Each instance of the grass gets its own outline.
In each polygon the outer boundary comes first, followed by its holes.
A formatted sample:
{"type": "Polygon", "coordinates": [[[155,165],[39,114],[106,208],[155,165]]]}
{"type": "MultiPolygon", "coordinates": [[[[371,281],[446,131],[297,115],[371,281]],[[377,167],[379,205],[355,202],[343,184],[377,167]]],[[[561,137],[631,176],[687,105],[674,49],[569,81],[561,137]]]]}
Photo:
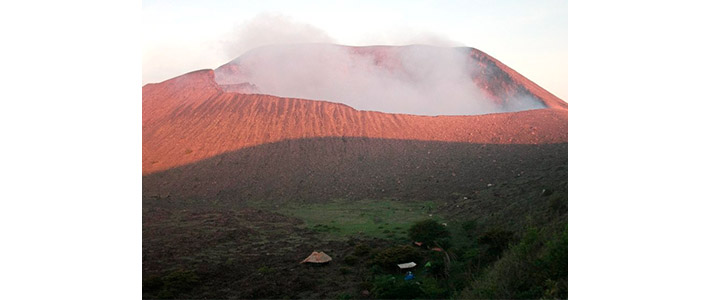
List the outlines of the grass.
{"type": "MultiPolygon", "coordinates": [[[[488,223],[484,215],[450,215],[445,203],[429,201],[406,201],[384,198],[354,200],[334,199],[326,203],[248,203],[248,207],[204,211],[177,209],[168,211],[160,209],[144,209],[144,261],[143,290],[145,298],[226,298],[231,295],[243,298],[281,298],[291,294],[301,298],[315,298],[326,293],[331,298],[358,298],[359,291],[366,289],[375,297],[448,298],[567,298],[567,228],[551,221],[542,229],[535,231],[521,231],[516,227],[501,227],[499,223],[488,223]],[[406,234],[413,224],[428,219],[447,223],[451,236],[451,244],[444,247],[452,257],[447,268],[441,253],[407,245],[410,241],[406,234]],[[324,248],[335,261],[324,268],[293,267],[313,249],[302,245],[324,248]],[[491,243],[480,240],[496,230],[510,230],[519,233],[504,249],[492,254],[491,243]],[[419,283],[415,288],[405,282],[401,271],[385,268],[404,261],[415,261],[423,266],[413,270],[419,283]],[[413,257],[399,258],[389,251],[403,246],[413,249],[422,256],[418,259],[413,257]],[[313,277],[316,272],[337,283],[323,289],[313,277]],[[423,268],[424,262],[432,262],[432,268],[423,268]],[[285,289],[279,285],[284,282],[290,283],[285,289]],[[278,284],[276,279],[287,278],[278,284]]],[[[566,198],[549,200],[554,194],[542,198],[551,204],[538,207],[548,219],[566,221],[566,198]]]]}
{"type": "Polygon", "coordinates": [[[325,233],[335,238],[354,236],[364,236],[388,239],[406,239],[406,232],[405,228],[409,228],[413,223],[430,217],[438,219],[434,213],[436,206],[432,201],[420,202],[406,202],[389,199],[364,199],[352,201],[341,199],[336,199],[328,203],[299,205],[289,205],[280,207],[277,212],[302,219],[309,228],[316,231],[325,233]]]}

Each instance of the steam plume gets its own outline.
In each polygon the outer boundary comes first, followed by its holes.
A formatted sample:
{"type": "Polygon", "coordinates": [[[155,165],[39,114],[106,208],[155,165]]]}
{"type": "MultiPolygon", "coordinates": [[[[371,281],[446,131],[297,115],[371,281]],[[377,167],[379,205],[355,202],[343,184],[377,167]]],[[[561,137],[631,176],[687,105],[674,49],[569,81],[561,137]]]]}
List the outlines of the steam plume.
{"type": "Polygon", "coordinates": [[[472,79],[472,75],[481,73],[478,62],[469,57],[470,48],[448,48],[418,45],[401,47],[348,47],[329,44],[293,44],[261,47],[250,51],[216,70],[216,80],[221,85],[236,92],[269,94],[279,96],[340,102],[361,110],[371,110],[394,113],[403,113],[423,115],[467,115],[532,109],[545,107],[538,99],[525,93],[508,95],[505,105],[492,100],[472,79]]]}
{"type": "Polygon", "coordinates": [[[251,49],[263,46],[277,44],[312,43],[335,43],[334,39],[321,29],[309,24],[296,21],[290,17],[278,14],[262,13],[254,18],[238,25],[223,43],[226,52],[230,57],[234,57],[234,55],[241,54],[251,49]]]}

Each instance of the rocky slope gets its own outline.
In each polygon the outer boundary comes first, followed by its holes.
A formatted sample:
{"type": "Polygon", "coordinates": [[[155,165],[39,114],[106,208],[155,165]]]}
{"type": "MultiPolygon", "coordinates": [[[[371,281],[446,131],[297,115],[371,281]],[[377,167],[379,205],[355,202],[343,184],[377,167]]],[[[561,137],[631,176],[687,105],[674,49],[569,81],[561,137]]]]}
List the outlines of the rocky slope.
{"type": "MultiPolygon", "coordinates": [[[[227,194],[244,197],[256,193],[248,187],[254,185],[265,191],[259,196],[281,197],[305,188],[324,188],[329,196],[358,193],[364,195],[379,190],[389,190],[403,180],[409,185],[442,183],[428,178],[453,178],[456,172],[469,174],[439,187],[450,188],[465,177],[480,184],[501,170],[508,176],[517,172],[514,164],[532,158],[554,156],[566,160],[566,146],[540,146],[546,144],[567,144],[567,104],[485,53],[472,49],[471,54],[481,65],[481,73],[472,75],[472,80],[487,91],[491,97],[504,101],[509,93],[527,93],[540,100],[548,108],[515,112],[468,116],[426,116],[360,111],[339,103],[279,97],[260,94],[242,94],[216,83],[213,70],[196,71],[156,84],[143,86],[143,158],[144,194],[159,197],[166,194],[201,196],[227,194]],[[476,168],[488,170],[489,175],[474,175],[476,168]],[[496,165],[498,156],[510,165],[496,165]],[[355,187],[362,187],[366,192],[358,192],[355,187]],[[385,182],[374,177],[388,178],[385,182]]],[[[467,186],[474,184],[459,182],[467,186]]]]}

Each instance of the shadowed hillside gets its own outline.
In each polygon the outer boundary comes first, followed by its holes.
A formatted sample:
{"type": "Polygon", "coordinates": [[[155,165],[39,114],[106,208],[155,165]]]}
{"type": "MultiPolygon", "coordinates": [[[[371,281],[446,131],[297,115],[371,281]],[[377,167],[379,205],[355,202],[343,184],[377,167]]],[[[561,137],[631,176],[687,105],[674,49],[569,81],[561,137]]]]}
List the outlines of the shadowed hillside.
{"type": "Polygon", "coordinates": [[[567,144],[521,145],[478,144],[359,138],[346,138],[342,137],[289,140],[251,147],[223,154],[191,164],[144,176],[144,196],[150,197],[211,202],[215,201],[237,203],[249,200],[284,202],[296,201],[305,202],[323,201],[335,198],[373,198],[392,197],[414,199],[441,198],[456,192],[465,193],[486,188],[490,184],[501,184],[520,178],[531,178],[540,179],[557,168],[563,166],[566,173],[567,144]]]}
{"type": "MultiPolygon", "coordinates": [[[[161,292],[175,298],[275,298],[332,299],[345,294],[357,299],[374,297],[361,295],[362,290],[373,291],[373,280],[390,273],[372,268],[372,261],[383,251],[411,243],[405,231],[414,220],[432,219],[448,222],[455,235],[455,271],[450,279],[439,277],[437,285],[453,284],[443,295],[452,295],[465,289],[471,279],[493,273],[487,271],[511,243],[516,244],[527,228],[542,228],[545,233],[535,242],[545,246],[550,236],[564,230],[567,218],[567,144],[519,145],[461,143],[359,138],[315,138],[290,140],[246,148],[143,177],[143,253],[144,297],[153,298],[161,292]],[[298,263],[314,250],[325,251],[335,260],[326,266],[305,266],[298,263]],[[356,256],[358,247],[372,248],[372,254],[356,256]],[[499,244],[498,248],[484,244],[486,237],[499,244]]],[[[510,270],[504,266],[496,268],[519,277],[502,274],[511,281],[526,276],[550,276],[536,271],[517,272],[517,265],[510,270]]],[[[491,293],[462,296],[466,298],[531,297],[491,293]]],[[[438,256],[422,247],[418,253],[436,261],[438,256]]],[[[486,289],[478,288],[466,293],[484,293],[486,289]]],[[[416,276],[423,277],[421,267],[416,276]]]]}

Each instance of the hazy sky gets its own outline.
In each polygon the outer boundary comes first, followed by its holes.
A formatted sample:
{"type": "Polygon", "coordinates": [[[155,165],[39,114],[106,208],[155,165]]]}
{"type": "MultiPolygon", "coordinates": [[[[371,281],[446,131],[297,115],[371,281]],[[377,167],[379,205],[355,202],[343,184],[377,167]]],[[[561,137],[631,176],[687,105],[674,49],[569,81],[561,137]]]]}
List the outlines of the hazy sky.
{"type": "Polygon", "coordinates": [[[144,0],[143,5],[143,84],[162,81],[198,69],[214,69],[254,47],[275,43],[326,42],[348,45],[364,45],[385,44],[389,45],[426,44],[442,46],[467,46],[476,48],[493,56],[567,102],[567,1],[481,1],[471,0],[449,1],[178,1],[160,1],[144,0]]]}

